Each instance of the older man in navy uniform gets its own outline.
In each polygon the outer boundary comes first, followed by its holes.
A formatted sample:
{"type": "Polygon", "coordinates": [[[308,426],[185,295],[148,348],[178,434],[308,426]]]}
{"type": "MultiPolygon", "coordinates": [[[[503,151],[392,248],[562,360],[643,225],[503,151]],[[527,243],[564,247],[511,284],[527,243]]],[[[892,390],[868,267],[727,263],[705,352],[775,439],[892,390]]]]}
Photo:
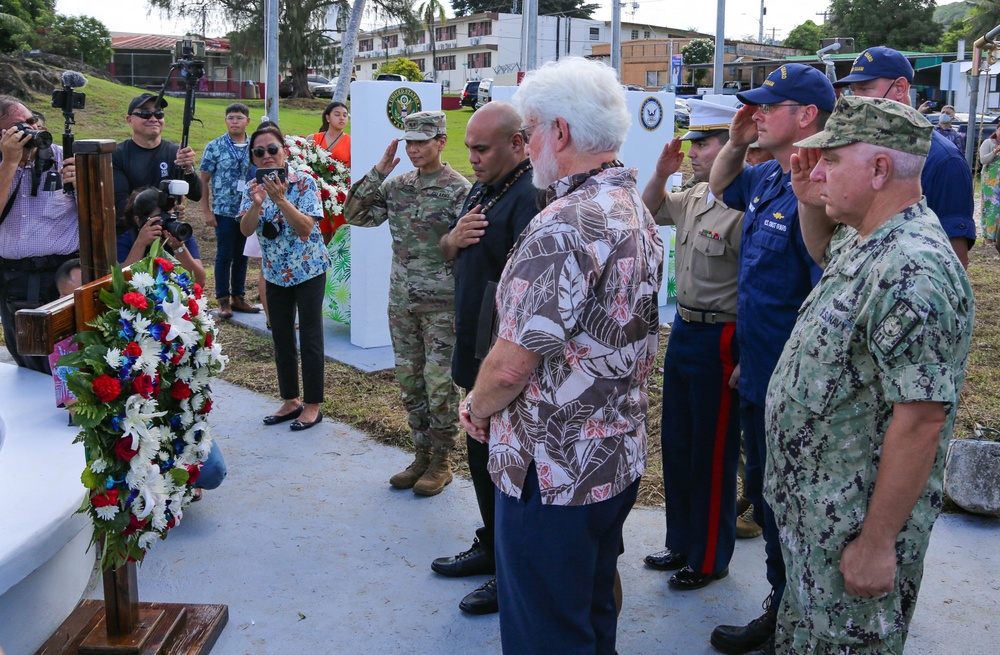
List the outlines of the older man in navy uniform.
{"type": "Polygon", "coordinates": [[[735,545],[736,477],[740,448],[739,399],[733,374],[740,358],[736,341],[737,275],[743,212],[730,209],[712,194],[707,181],[715,159],[729,138],[729,127],[737,108],[706,102],[692,104],[690,131],[666,144],[643,194],[643,200],[659,225],[676,225],[676,268],[678,303],[664,363],[663,404],[661,436],[667,529],[664,551],[647,556],[644,562],[654,569],[678,571],[668,580],[671,587],[680,590],[698,589],[726,576],[735,545]],[[682,163],[681,140],[691,141],[688,155],[694,174],[694,185],[677,193],[665,193],[665,185],[682,163]]]}
{"type": "Polygon", "coordinates": [[[740,319],[737,334],[740,353],[739,381],[741,422],[747,449],[747,496],[754,505],[755,521],[764,528],[768,580],[772,588],[762,616],[745,626],[718,626],[711,635],[711,644],[724,653],[772,653],[777,609],[785,587],[785,569],[773,511],[763,501],[762,488],[766,446],[764,421],[766,389],[782,349],[794,325],[801,304],[821,274],[804,243],[798,217],[798,201],[791,186],[791,156],[796,150],[794,143],[822,130],[835,102],[835,92],[829,80],[815,68],[799,64],[786,64],[773,71],[759,88],[737,95],[745,105],[736,115],[730,129],[730,139],[719,154],[710,177],[711,188],[729,207],[746,211],[741,244],[738,283],[738,312],[740,319]],[[750,167],[743,167],[747,149],[755,140],[776,159],[750,167]]]}

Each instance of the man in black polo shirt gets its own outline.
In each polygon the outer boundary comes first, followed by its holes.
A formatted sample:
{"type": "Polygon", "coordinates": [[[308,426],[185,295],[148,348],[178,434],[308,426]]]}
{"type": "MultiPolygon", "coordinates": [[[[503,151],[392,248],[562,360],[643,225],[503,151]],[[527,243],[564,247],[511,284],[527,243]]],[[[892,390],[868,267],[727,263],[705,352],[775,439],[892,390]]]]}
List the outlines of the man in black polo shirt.
{"type": "MultiPolygon", "coordinates": [[[[469,121],[465,141],[476,180],[463,207],[462,216],[439,243],[446,260],[452,260],[456,286],[455,310],[456,340],[452,363],[452,375],[455,383],[467,391],[474,386],[481,361],[476,355],[477,335],[481,329],[489,333],[491,325],[480,325],[481,309],[486,302],[493,306],[495,288],[511,250],[520,234],[537,212],[529,159],[525,158],[523,137],[520,131],[520,116],[511,104],[495,101],[478,110],[469,121]]],[[[489,446],[467,437],[469,466],[484,526],[478,529],[471,548],[453,557],[438,558],[431,564],[434,571],[449,578],[495,573],[494,544],[495,488],[487,469],[489,446]]],[[[461,600],[460,609],[471,614],[487,614],[498,612],[495,576],[461,600]]]]}
{"type": "Polygon", "coordinates": [[[182,149],[177,144],[161,139],[165,121],[163,109],[168,105],[165,99],[157,103],[157,96],[149,93],[143,93],[133,99],[129,105],[126,120],[132,131],[132,137],[118,144],[112,158],[116,215],[121,221],[129,195],[136,189],[146,186],[157,187],[162,180],[182,178],[176,173],[181,172],[190,187],[186,197],[193,201],[200,201],[202,193],[202,185],[195,168],[195,152],[189,145],[182,149]]]}

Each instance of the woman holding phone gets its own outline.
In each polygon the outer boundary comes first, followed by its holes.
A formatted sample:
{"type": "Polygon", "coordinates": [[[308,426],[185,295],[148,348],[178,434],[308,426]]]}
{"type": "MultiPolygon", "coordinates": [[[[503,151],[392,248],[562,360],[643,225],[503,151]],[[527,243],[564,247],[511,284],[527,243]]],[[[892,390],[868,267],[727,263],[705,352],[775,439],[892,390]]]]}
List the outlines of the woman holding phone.
{"type": "Polygon", "coordinates": [[[312,178],[286,169],[287,152],[281,130],[273,123],[262,124],[251,136],[249,145],[252,161],[258,168],[255,180],[250,182],[240,210],[240,230],[245,235],[257,234],[262,253],[262,264],[282,406],[273,414],[264,417],[263,422],[268,426],[290,421],[290,430],[297,431],[311,428],[322,420],[320,408],[324,390],[324,341],[322,325],[322,305],[329,260],[317,222],[323,215],[316,185],[312,178]],[[300,350],[302,354],[302,395],[300,399],[295,332],[296,311],[298,313],[300,350]]]}
{"type": "Polygon", "coordinates": [[[997,219],[1000,214],[1000,156],[1000,128],[999,128],[983,141],[979,149],[979,155],[982,168],[981,186],[982,200],[981,225],[983,237],[990,243],[995,243],[997,236],[997,219]]]}

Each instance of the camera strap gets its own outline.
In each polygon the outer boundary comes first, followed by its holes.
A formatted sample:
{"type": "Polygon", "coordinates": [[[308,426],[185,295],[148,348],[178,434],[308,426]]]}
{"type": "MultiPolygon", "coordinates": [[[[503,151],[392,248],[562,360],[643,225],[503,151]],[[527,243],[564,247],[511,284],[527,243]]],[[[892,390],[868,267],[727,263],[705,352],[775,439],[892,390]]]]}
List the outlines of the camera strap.
{"type": "Polygon", "coordinates": [[[2,213],[0,213],[0,225],[4,222],[11,210],[15,201],[20,188],[23,177],[23,171],[18,177],[17,183],[11,192],[2,213]]]}

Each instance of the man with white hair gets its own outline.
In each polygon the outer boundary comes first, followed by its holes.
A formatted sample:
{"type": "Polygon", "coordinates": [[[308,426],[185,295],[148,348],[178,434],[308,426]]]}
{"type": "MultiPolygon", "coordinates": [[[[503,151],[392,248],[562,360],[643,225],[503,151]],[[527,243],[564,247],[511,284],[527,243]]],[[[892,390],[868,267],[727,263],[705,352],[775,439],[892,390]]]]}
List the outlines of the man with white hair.
{"type": "Polygon", "coordinates": [[[921,582],[924,559],[934,521],[942,508],[944,456],[954,426],[974,321],[974,302],[969,280],[921,189],[921,170],[932,144],[932,125],[912,107],[883,98],[841,97],[824,131],[796,143],[801,149],[792,159],[792,179],[810,252],[824,268],[824,275],[807,299],[770,380],[766,401],[768,452],[765,492],[777,518],[789,582],[777,617],[776,652],[869,654],[902,653],[921,582]]]}
{"type": "Polygon", "coordinates": [[[635,500],[646,461],[647,384],[656,353],[658,333],[657,296],[664,250],[650,212],[643,206],[633,171],[615,159],[631,121],[615,71],[601,63],[570,57],[528,73],[513,100],[524,120],[522,131],[542,209],[525,230],[502,275],[497,294],[497,338],[459,412],[464,426],[472,437],[490,444],[489,471],[496,487],[496,559],[502,645],[504,654],[596,653],[611,655],[615,648],[617,618],[613,590],[623,524],[635,500]]]}

